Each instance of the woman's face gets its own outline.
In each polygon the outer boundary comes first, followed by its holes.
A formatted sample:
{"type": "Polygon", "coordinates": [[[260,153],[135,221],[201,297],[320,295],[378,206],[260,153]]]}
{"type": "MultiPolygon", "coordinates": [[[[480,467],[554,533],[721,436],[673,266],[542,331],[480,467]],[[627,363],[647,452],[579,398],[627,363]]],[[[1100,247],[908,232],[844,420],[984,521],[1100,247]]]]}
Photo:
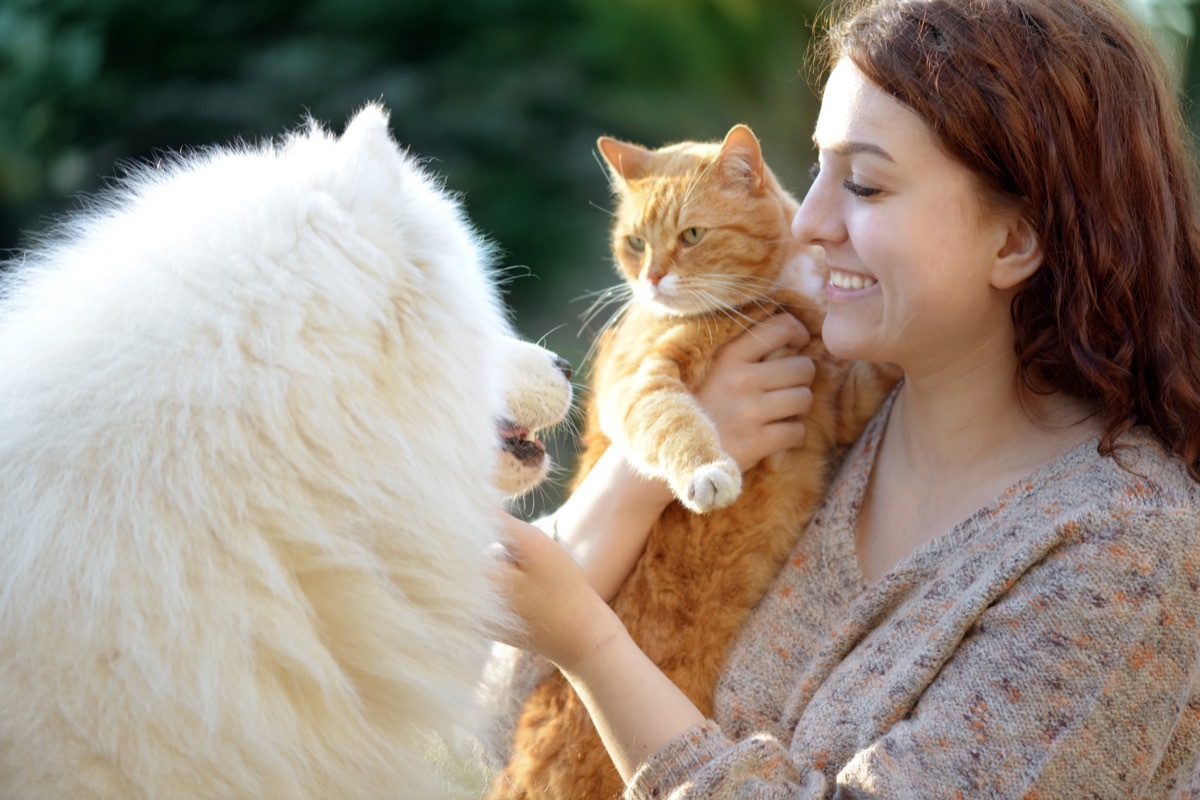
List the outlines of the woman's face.
{"type": "Polygon", "coordinates": [[[826,287],[829,308],[822,335],[829,350],[841,357],[898,363],[910,376],[959,366],[970,369],[981,360],[1013,353],[1013,329],[1008,307],[1013,293],[994,286],[996,255],[1005,251],[1012,215],[1002,210],[987,211],[974,175],[942,151],[929,125],[916,113],[871,83],[849,60],[842,59],[829,76],[814,138],[819,151],[819,172],[793,222],[793,232],[802,242],[823,248],[828,276],[826,287]]]}

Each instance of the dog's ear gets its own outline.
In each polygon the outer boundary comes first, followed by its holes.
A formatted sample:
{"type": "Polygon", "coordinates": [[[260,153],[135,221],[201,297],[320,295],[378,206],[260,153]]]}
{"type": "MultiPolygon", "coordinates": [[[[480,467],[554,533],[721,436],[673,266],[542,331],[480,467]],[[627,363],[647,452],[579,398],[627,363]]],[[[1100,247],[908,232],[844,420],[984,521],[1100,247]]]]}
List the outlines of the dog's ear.
{"type": "Polygon", "coordinates": [[[365,105],[350,119],[340,140],[347,147],[370,149],[381,145],[390,149],[396,147],[390,132],[389,122],[390,116],[387,110],[378,103],[372,102],[365,105]]]}
{"type": "Polygon", "coordinates": [[[352,116],[340,137],[336,138],[330,158],[329,191],[346,207],[356,209],[359,221],[376,220],[385,225],[399,212],[406,194],[401,188],[431,182],[430,178],[422,173],[414,159],[392,137],[387,109],[378,103],[372,102],[365,105],[352,116]]]}
{"type": "Polygon", "coordinates": [[[383,158],[394,158],[399,149],[390,132],[389,113],[382,105],[373,102],[365,105],[351,118],[339,140],[338,148],[347,160],[356,162],[369,164],[383,158]]]}

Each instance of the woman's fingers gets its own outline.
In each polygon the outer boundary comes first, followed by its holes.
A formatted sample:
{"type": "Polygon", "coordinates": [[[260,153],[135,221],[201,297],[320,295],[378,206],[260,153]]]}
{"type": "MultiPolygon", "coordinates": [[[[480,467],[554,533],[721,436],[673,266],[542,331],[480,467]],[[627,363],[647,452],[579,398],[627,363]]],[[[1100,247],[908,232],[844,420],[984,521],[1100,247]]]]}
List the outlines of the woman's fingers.
{"type": "Polygon", "coordinates": [[[790,314],[780,313],[755,324],[723,347],[729,356],[748,362],[760,361],[778,349],[787,346],[799,349],[807,345],[811,337],[802,323],[790,314]]]}
{"type": "Polygon", "coordinates": [[[804,417],[812,410],[813,396],[811,389],[807,386],[796,386],[764,393],[758,410],[764,423],[768,423],[784,421],[794,417],[804,417]]]}
{"type": "Polygon", "coordinates": [[[765,361],[757,366],[762,388],[767,391],[802,386],[810,386],[815,377],[816,369],[813,361],[810,357],[794,355],[765,361]]]}
{"type": "Polygon", "coordinates": [[[505,512],[500,512],[504,522],[501,547],[504,560],[513,567],[522,571],[535,570],[547,558],[549,549],[560,547],[545,532],[533,525],[518,519],[505,512]]]}
{"type": "Polygon", "coordinates": [[[802,422],[794,421],[771,423],[763,429],[763,435],[769,446],[770,452],[781,452],[785,450],[803,447],[806,441],[806,427],[802,422]]]}
{"type": "Polygon", "coordinates": [[[812,408],[811,384],[816,369],[811,359],[793,355],[770,357],[782,348],[800,348],[808,342],[808,333],[799,321],[787,314],[780,314],[759,323],[723,346],[715,358],[712,369],[697,391],[697,398],[717,429],[722,447],[744,471],[766,456],[803,442],[803,429],[790,427],[768,432],[764,429],[775,423],[802,418],[812,408]]]}

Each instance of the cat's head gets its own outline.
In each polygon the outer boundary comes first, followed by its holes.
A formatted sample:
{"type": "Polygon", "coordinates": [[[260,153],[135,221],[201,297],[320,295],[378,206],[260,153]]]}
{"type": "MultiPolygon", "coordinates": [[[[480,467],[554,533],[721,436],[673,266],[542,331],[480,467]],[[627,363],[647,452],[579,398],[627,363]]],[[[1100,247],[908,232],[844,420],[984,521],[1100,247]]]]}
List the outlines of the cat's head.
{"type": "Polygon", "coordinates": [[[598,139],[598,147],[607,164],[617,204],[611,237],[617,268],[633,288],[636,298],[662,314],[687,315],[745,306],[769,294],[788,260],[795,257],[797,244],[790,235],[790,220],[799,206],[765,165],[758,140],[746,125],[736,125],[721,142],[684,142],[653,150],[607,137],[598,139]]]}

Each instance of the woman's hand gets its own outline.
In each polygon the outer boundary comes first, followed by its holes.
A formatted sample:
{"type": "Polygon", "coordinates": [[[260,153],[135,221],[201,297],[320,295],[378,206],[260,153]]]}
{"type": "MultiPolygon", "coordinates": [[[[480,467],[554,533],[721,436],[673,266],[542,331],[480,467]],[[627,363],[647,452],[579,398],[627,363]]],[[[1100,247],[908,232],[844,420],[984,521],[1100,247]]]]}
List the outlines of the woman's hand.
{"type": "Polygon", "coordinates": [[[550,660],[561,670],[583,702],[623,779],[629,781],[646,758],[683,732],[704,721],[704,716],[638,647],[614,613],[590,587],[583,572],[558,544],[537,528],[505,514],[505,549],[508,557],[501,561],[498,578],[515,614],[524,622],[524,631],[505,636],[506,643],[529,650],[550,660]]]}
{"type": "Polygon", "coordinates": [[[504,514],[504,545],[506,558],[502,559],[498,578],[512,610],[523,625],[523,630],[505,636],[506,643],[528,650],[544,657],[565,671],[571,670],[587,656],[599,650],[605,642],[624,632],[623,626],[609,607],[592,588],[583,570],[561,546],[536,527],[504,514]]]}
{"type": "Polygon", "coordinates": [[[798,419],[810,411],[813,399],[810,386],[815,374],[815,366],[810,358],[793,354],[809,343],[810,336],[802,324],[789,314],[781,313],[752,326],[718,351],[711,370],[697,391],[698,400],[718,429],[722,447],[745,471],[772,453],[804,445],[805,425],[798,419]]]}

